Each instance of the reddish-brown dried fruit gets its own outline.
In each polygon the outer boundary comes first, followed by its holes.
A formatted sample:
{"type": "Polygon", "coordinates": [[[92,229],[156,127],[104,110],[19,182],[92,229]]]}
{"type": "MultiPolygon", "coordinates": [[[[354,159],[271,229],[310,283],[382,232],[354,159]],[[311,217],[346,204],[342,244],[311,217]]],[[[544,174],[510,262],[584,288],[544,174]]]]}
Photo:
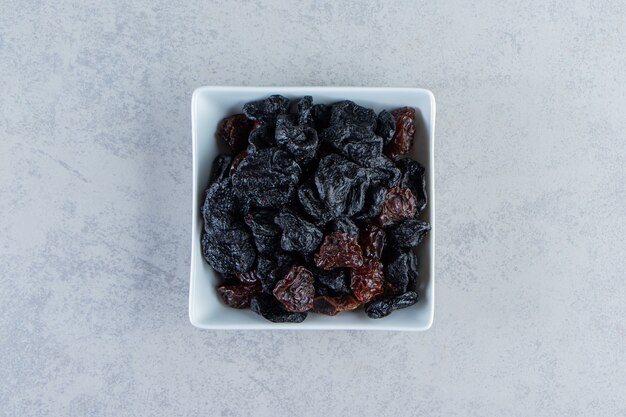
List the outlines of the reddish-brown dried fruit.
{"type": "Polygon", "coordinates": [[[369,223],[361,230],[359,242],[365,257],[377,259],[381,258],[386,238],[384,229],[373,223],[369,223]]]}
{"type": "Polygon", "coordinates": [[[362,303],[350,295],[344,295],[336,297],[322,296],[314,298],[312,310],[314,312],[333,316],[337,314],[341,311],[353,310],[359,307],[362,303]]]}
{"type": "Polygon", "coordinates": [[[242,309],[249,307],[251,298],[260,290],[260,286],[256,283],[252,284],[245,284],[223,285],[217,288],[217,290],[226,305],[233,308],[242,309]]]}
{"type": "Polygon", "coordinates": [[[381,262],[371,258],[365,258],[361,267],[353,268],[351,271],[351,288],[354,295],[360,302],[367,302],[375,296],[383,291],[384,276],[381,262]]]}
{"type": "Polygon", "coordinates": [[[218,136],[227,143],[234,154],[238,154],[246,148],[248,144],[248,137],[253,127],[253,122],[244,115],[242,114],[236,114],[223,120],[218,131],[218,136]]]}
{"type": "Polygon", "coordinates": [[[242,283],[246,283],[250,284],[260,282],[260,280],[258,274],[256,270],[252,270],[250,271],[241,273],[237,273],[235,274],[238,280],[242,282],[242,283]]]}
{"type": "Polygon", "coordinates": [[[319,251],[314,257],[316,266],[322,269],[329,270],[338,267],[357,267],[362,265],[363,259],[361,248],[357,241],[357,238],[341,232],[334,232],[325,237],[319,251]]]}
{"type": "Polygon", "coordinates": [[[301,266],[293,266],[289,271],[284,278],[277,282],[275,287],[273,293],[276,298],[288,311],[295,312],[304,312],[310,310],[313,305],[313,299],[315,295],[314,278],[311,272],[301,266]]]}
{"type": "Polygon", "coordinates": [[[392,139],[384,148],[384,153],[392,158],[402,155],[407,155],[412,145],[415,132],[415,109],[410,107],[402,107],[391,112],[394,117],[396,125],[396,129],[392,139]]]}
{"type": "Polygon", "coordinates": [[[387,191],[379,219],[379,223],[383,226],[389,225],[397,221],[414,217],[417,211],[417,201],[410,189],[406,188],[394,187],[387,191]]]}
{"type": "Polygon", "coordinates": [[[237,171],[238,167],[242,161],[246,158],[248,154],[247,150],[244,150],[235,156],[232,161],[229,173],[230,176],[233,176],[236,171],[237,171]]]}

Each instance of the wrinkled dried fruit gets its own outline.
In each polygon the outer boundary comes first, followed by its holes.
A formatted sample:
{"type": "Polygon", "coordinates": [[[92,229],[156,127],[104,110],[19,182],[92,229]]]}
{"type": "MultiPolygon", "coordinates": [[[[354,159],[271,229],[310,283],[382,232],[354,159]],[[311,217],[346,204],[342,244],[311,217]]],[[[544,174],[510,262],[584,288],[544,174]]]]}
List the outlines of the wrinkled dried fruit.
{"type": "Polygon", "coordinates": [[[407,248],[416,247],[427,233],[431,230],[431,226],[426,222],[421,221],[417,219],[407,219],[397,223],[388,229],[389,240],[391,244],[398,247],[407,248]]]}
{"type": "Polygon", "coordinates": [[[326,210],[330,212],[333,218],[336,218],[345,215],[351,216],[358,212],[362,209],[365,202],[365,194],[369,185],[369,179],[366,171],[355,164],[346,160],[338,155],[333,154],[323,158],[320,162],[314,178],[320,200],[324,203],[326,210]]]}
{"type": "Polygon", "coordinates": [[[221,124],[217,135],[227,144],[234,154],[237,154],[244,150],[248,144],[248,137],[253,127],[253,123],[243,114],[237,114],[224,119],[221,124]]]}
{"type": "Polygon", "coordinates": [[[275,287],[273,293],[277,300],[282,303],[286,310],[293,312],[304,312],[310,310],[313,305],[313,299],[315,295],[314,278],[310,271],[301,266],[294,266],[289,271],[285,277],[277,282],[275,287]]]}
{"type": "Polygon", "coordinates": [[[363,265],[363,259],[362,252],[356,237],[340,232],[335,232],[326,236],[318,252],[315,256],[315,260],[316,266],[322,269],[329,270],[338,267],[357,267],[363,265]]]}
{"type": "Polygon", "coordinates": [[[377,122],[376,134],[382,138],[385,145],[390,142],[395,132],[396,124],[394,116],[387,110],[384,110],[379,113],[378,117],[377,122]]]}
{"type": "Polygon", "coordinates": [[[313,107],[313,100],[311,96],[305,96],[297,102],[298,113],[298,125],[307,125],[311,126],[314,124],[313,107]]]}
{"type": "Polygon", "coordinates": [[[387,191],[379,219],[379,223],[384,226],[387,226],[397,221],[414,217],[417,213],[416,200],[411,191],[407,188],[394,187],[387,191]]]}
{"type": "Polygon", "coordinates": [[[204,258],[215,270],[221,273],[230,274],[247,271],[251,269],[256,258],[256,254],[252,242],[248,233],[240,229],[235,229],[227,232],[211,233],[204,233],[202,237],[201,245],[204,258]]]}
{"type": "Polygon", "coordinates": [[[210,179],[210,183],[220,182],[227,178],[228,174],[230,170],[230,166],[233,159],[232,155],[224,154],[220,154],[215,158],[213,162],[211,175],[210,179]]]}
{"type": "Polygon", "coordinates": [[[327,271],[314,266],[308,267],[314,277],[317,290],[324,289],[325,294],[333,294],[337,295],[344,294],[349,294],[350,291],[349,275],[346,268],[337,268],[327,271]]]}
{"type": "Polygon", "coordinates": [[[246,149],[235,156],[232,160],[231,166],[230,168],[229,175],[232,177],[237,170],[241,162],[247,157],[248,153],[246,149]]]}
{"type": "Polygon", "coordinates": [[[321,242],[323,235],[321,231],[313,224],[301,218],[292,210],[288,209],[283,209],[274,220],[277,225],[282,229],[281,246],[283,250],[307,254],[315,251],[321,242]]]}
{"type": "Polygon", "coordinates": [[[351,271],[351,288],[354,295],[360,302],[366,302],[376,295],[382,292],[384,279],[382,265],[380,261],[370,258],[365,258],[361,266],[353,268],[351,271]]]}
{"type": "Polygon", "coordinates": [[[365,306],[365,310],[368,316],[373,319],[381,318],[389,315],[395,310],[405,308],[415,304],[418,299],[417,293],[413,291],[410,291],[403,294],[395,296],[385,296],[377,297],[365,306]]]}
{"type": "Polygon", "coordinates": [[[341,217],[330,222],[327,228],[327,233],[329,234],[333,232],[340,232],[345,233],[351,236],[359,236],[359,229],[357,225],[351,220],[347,217],[341,217]]]}
{"type": "Polygon", "coordinates": [[[394,293],[403,293],[409,290],[415,290],[417,285],[419,260],[412,250],[404,252],[400,251],[395,251],[387,257],[391,258],[384,268],[385,278],[392,288],[394,293]]]}
{"type": "Polygon", "coordinates": [[[418,162],[407,158],[400,160],[396,163],[401,172],[401,177],[400,186],[404,188],[409,188],[417,199],[417,209],[421,212],[426,207],[427,203],[425,168],[418,162]]]}
{"type": "Polygon", "coordinates": [[[385,243],[386,237],[384,229],[373,223],[368,223],[361,231],[359,242],[364,256],[369,258],[380,259],[382,255],[385,243]]]}
{"type": "Polygon", "coordinates": [[[251,298],[257,293],[260,288],[259,284],[237,284],[235,285],[223,285],[218,287],[217,290],[225,304],[233,308],[241,309],[248,308],[250,305],[251,298]]]}
{"type": "Polygon", "coordinates": [[[307,316],[307,313],[297,312],[288,312],[272,295],[265,293],[260,293],[252,297],[250,304],[250,307],[253,312],[260,315],[266,319],[275,323],[299,323],[305,320],[307,316]]]}
{"type": "Polygon", "coordinates": [[[315,297],[313,301],[312,312],[333,316],[337,314],[341,311],[346,311],[353,310],[359,307],[362,303],[350,295],[344,295],[335,297],[323,296],[315,297]]]}
{"type": "Polygon", "coordinates": [[[375,112],[371,109],[360,106],[353,102],[354,101],[345,100],[332,105],[331,111],[330,124],[333,125],[337,125],[346,124],[367,127],[371,129],[375,128],[377,116],[375,112]]]}
{"type": "Polygon", "coordinates": [[[243,112],[250,120],[261,120],[268,123],[275,121],[276,117],[279,115],[288,113],[290,104],[289,99],[279,95],[273,95],[265,99],[247,103],[243,107],[243,112]]]}
{"type": "Polygon", "coordinates": [[[385,147],[385,154],[392,158],[408,154],[413,143],[415,131],[415,109],[410,107],[402,107],[391,112],[395,119],[396,129],[392,139],[385,147]]]}

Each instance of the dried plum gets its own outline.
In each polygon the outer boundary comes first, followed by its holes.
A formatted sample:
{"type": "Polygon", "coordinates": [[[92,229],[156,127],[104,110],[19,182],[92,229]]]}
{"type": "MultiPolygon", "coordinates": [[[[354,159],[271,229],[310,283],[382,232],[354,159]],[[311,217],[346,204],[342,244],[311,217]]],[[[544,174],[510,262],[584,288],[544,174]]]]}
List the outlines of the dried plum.
{"type": "Polygon", "coordinates": [[[321,199],[312,180],[310,180],[303,183],[298,190],[298,199],[305,213],[314,221],[316,225],[322,226],[332,218],[331,212],[326,210],[324,203],[321,199]]]}
{"type": "Polygon", "coordinates": [[[257,152],[262,149],[272,148],[276,146],[275,137],[275,130],[274,125],[270,124],[262,124],[253,130],[248,137],[248,141],[249,145],[248,150],[249,153],[253,153],[257,152]]]}
{"type": "Polygon", "coordinates": [[[314,276],[316,287],[319,289],[323,288],[327,290],[325,294],[350,294],[349,274],[345,268],[337,268],[330,270],[324,270],[314,266],[309,266],[308,268],[314,276]]]}
{"type": "Polygon", "coordinates": [[[299,100],[297,104],[298,112],[298,125],[306,125],[311,126],[314,124],[313,107],[313,101],[312,96],[305,96],[299,100]]]}
{"type": "Polygon", "coordinates": [[[232,178],[233,184],[240,197],[260,207],[275,207],[282,206],[290,200],[296,189],[301,172],[299,165],[288,153],[274,148],[260,150],[253,154],[248,155],[241,163],[232,178]]]}
{"type": "Polygon", "coordinates": [[[416,198],[418,211],[423,211],[427,204],[425,168],[418,162],[411,159],[406,158],[400,160],[396,163],[402,174],[401,178],[400,187],[409,188],[416,198]]]}
{"type": "Polygon", "coordinates": [[[326,270],[328,270],[339,267],[357,267],[363,265],[363,258],[361,249],[357,241],[357,238],[341,232],[335,232],[326,236],[318,252],[315,256],[315,262],[317,267],[326,270]]]}
{"type": "Polygon", "coordinates": [[[334,125],[324,130],[320,135],[320,141],[327,147],[333,151],[339,153],[354,162],[358,163],[368,159],[377,158],[382,155],[383,145],[382,138],[378,137],[370,128],[362,126],[352,125],[334,125]]]}
{"type": "Polygon", "coordinates": [[[361,163],[365,166],[370,178],[370,182],[382,185],[383,187],[388,188],[396,187],[400,185],[401,176],[401,172],[391,160],[384,156],[379,156],[381,157],[365,160],[361,163]]]}
{"type": "Polygon", "coordinates": [[[381,213],[387,191],[386,188],[379,184],[371,184],[366,193],[364,206],[362,211],[358,213],[354,218],[358,220],[363,220],[372,218],[377,216],[381,213]]]}
{"type": "Polygon", "coordinates": [[[250,304],[250,307],[252,311],[266,319],[275,323],[299,323],[305,320],[307,316],[307,313],[299,312],[288,312],[272,295],[265,293],[260,293],[252,297],[250,304]]]}
{"type": "Polygon", "coordinates": [[[241,223],[238,217],[239,205],[235,195],[231,181],[228,179],[223,181],[214,183],[210,186],[206,193],[205,200],[202,209],[204,224],[204,228],[207,233],[212,233],[216,231],[238,229],[241,223]]]}
{"type": "Polygon", "coordinates": [[[400,251],[387,257],[391,258],[384,268],[384,273],[386,281],[393,287],[395,293],[403,293],[409,290],[415,290],[417,285],[419,260],[412,250],[404,252],[400,251]]]}
{"type": "Polygon", "coordinates": [[[312,312],[333,316],[342,311],[347,311],[357,309],[361,304],[361,302],[351,295],[344,295],[333,297],[325,296],[318,296],[313,299],[312,312]]]}
{"type": "Polygon", "coordinates": [[[413,143],[416,128],[415,125],[415,109],[410,107],[402,107],[391,112],[394,117],[396,129],[392,139],[385,147],[385,154],[392,158],[408,154],[413,143]]]}
{"type": "Polygon", "coordinates": [[[272,291],[277,281],[283,278],[289,270],[297,261],[295,257],[287,253],[283,252],[279,249],[274,255],[260,255],[257,262],[257,273],[262,286],[263,291],[270,293],[272,291]]]}
{"type": "Polygon", "coordinates": [[[389,315],[395,310],[405,308],[415,304],[418,299],[417,293],[413,291],[411,291],[395,296],[381,296],[376,298],[365,305],[365,311],[368,316],[373,319],[381,318],[389,315]]]}
{"type": "Polygon", "coordinates": [[[318,146],[318,136],[316,130],[305,125],[295,125],[292,119],[291,115],[282,115],[277,118],[276,124],[275,139],[276,143],[284,149],[288,151],[295,157],[298,162],[306,164],[314,158],[316,154],[318,146]]]}
{"type": "Polygon", "coordinates": [[[371,129],[375,128],[377,117],[376,113],[371,109],[363,107],[349,100],[345,100],[332,105],[331,111],[330,122],[331,125],[340,125],[344,124],[361,126],[370,128],[371,129]]]}
{"type": "Polygon", "coordinates": [[[389,143],[393,137],[395,132],[396,124],[394,116],[390,112],[386,110],[382,110],[378,115],[377,122],[376,134],[382,138],[385,145],[389,143]]]}
{"type": "Polygon", "coordinates": [[[237,284],[235,285],[223,285],[218,287],[217,290],[221,297],[224,303],[230,307],[240,309],[249,308],[251,298],[259,291],[259,284],[237,284]]]}
{"type": "Polygon", "coordinates": [[[407,248],[415,247],[420,243],[423,238],[431,229],[430,225],[426,222],[421,221],[417,219],[406,219],[389,228],[387,233],[391,244],[398,247],[407,248]]]}
{"type": "Polygon", "coordinates": [[[294,211],[287,209],[280,212],[274,219],[275,223],[282,229],[281,246],[283,250],[297,252],[305,254],[310,253],[315,251],[321,242],[323,235],[321,231],[314,225],[296,215],[294,211]]]}
{"type": "Polygon", "coordinates": [[[237,114],[224,119],[221,123],[218,132],[218,136],[227,144],[234,154],[236,154],[242,151],[246,148],[248,141],[248,137],[253,127],[253,122],[247,119],[245,115],[241,114],[237,114]]]}
{"type": "Polygon", "coordinates": [[[348,235],[358,237],[359,235],[359,229],[357,225],[348,217],[342,217],[331,221],[327,227],[327,233],[331,233],[337,231],[348,234],[348,235]]]}
{"type": "Polygon", "coordinates": [[[372,258],[364,258],[361,266],[352,268],[351,271],[351,288],[354,295],[360,302],[366,302],[376,295],[383,291],[383,281],[384,283],[383,267],[381,262],[372,258]]]}
{"type": "Polygon", "coordinates": [[[302,266],[293,266],[289,271],[284,278],[278,281],[275,286],[273,293],[277,300],[282,303],[285,309],[292,312],[305,312],[311,309],[313,305],[313,299],[315,295],[314,278],[310,271],[302,266]]]}
{"type": "Polygon", "coordinates": [[[314,178],[320,200],[324,203],[327,211],[330,212],[333,218],[341,217],[343,215],[352,215],[358,212],[362,209],[365,202],[365,193],[369,184],[369,179],[366,171],[358,165],[348,161],[338,155],[333,154],[323,158],[320,162],[314,178]]]}
{"type": "Polygon", "coordinates": [[[256,253],[249,234],[242,229],[235,229],[227,232],[204,233],[202,239],[202,252],[205,259],[216,271],[227,274],[241,272],[245,272],[251,269],[254,264],[256,257],[256,253]]]}
{"type": "Polygon", "coordinates": [[[213,161],[211,174],[210,181],[211,185],[213,183],[222,181],[228,177],[231,163],[233,159],[232,155],[224,154],[220,154],[213,161]]]}
{"type": "Polygon", "coordinates": [[[276,117],[281,114],[287,114],[289,111],[290,103],[289,99],[280,95],[273,95],[268,98],[248,103],[243,106],[243,112],[250,120],[261,120],[269,123],[275,121],[276,117]]]}
{"type": "Polygon", "coordinates": [[[312,108],[313,121],[318,132],[320,132],[330,126],[331,107],[324,104],[315,104],[312,108]]]}
{"type": "Polygon", "coordinates": [[[401,220],[414,217],[417,212],[416,201],[415,197],[408,188],[393,187],[387,191],[379,218],[380,225],[387,226],[401,220]]]}

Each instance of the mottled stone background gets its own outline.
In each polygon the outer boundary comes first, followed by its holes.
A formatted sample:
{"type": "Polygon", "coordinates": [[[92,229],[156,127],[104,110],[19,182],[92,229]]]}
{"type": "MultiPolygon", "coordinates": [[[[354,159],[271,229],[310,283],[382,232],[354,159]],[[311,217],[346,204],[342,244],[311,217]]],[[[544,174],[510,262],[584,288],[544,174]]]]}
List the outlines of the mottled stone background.
{"type": "Polygon", "coordinates": [[[0,9],[0,416],[351,416],[626,416],[626,5],[622,0],[540,1],[334,1],[150,2],[18,2],[2,0],[0,9]],[[436,307],[434,327],[425,333],[311,332],[212,332],[193,329],[187,315],[191,217],[191,160],[190,97],[195,86],[211,85],[321,85],[418,86],[431,89],[437,98],[436,167],[437,206],[436,307]]]}

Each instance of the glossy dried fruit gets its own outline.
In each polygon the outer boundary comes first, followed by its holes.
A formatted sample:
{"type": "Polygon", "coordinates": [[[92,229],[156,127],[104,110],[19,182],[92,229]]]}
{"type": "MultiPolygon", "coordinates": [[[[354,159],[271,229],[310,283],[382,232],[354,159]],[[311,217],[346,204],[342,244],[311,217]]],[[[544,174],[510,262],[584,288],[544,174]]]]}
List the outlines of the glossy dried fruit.
{"type": "Polygon", "coordinates": [[[409,188],[416,198],[418,211],[423,211],[427,204],[426,180],[425,173],[425,168],[418,162],[407,158],[397,161],[396,163],[401,172],[401,176],[400,187],[409,188]]]}
{"type": "Polygon", "coordinates": [[[278,214],[274,220],[276,224],[282,229],[281,246],[283,250],[306,254],[314,252],[321,242],[323,235],[321,231],[313,224],[301,218],[293,210],[285,209],[278,214]]]}
{"type": "Polygon", "coordinates": [[[322,226],[328,222],[332,217],[332,213],[326,209],[324,202],[320,198],[316,187],[312,180],[310,180],[303,183],[298,190],[298,200],[304,211],[314,222],[317,226],[322,226]]]}
{"type": "Polygon", "coordinates": [[[387,226],[400,220],[412,218],[416,215],[417,211],[416,200],[411,191],[407,188],[394,187],[387,191],[379,218],[379,223],[383,226],[387,226]]]}
{"type": "Polygon", "coordinates": [[[369,258],[380,259],[382,255],[386,239],[386,237],[384,229],[373,223],[367,223],[361,231],[359,241],[364,256],[369,258]]]}
{"type": "Polygon", "coordinates": [[[431,230],[431,226],[426,222],[421,221],[417,219],[407,219],[402,221],[401,221],[389,228],[388,233],[389,239],[391,244],[398,247],[407,248],[416,247],[427,233],[431,230]]]}
{"type": "Polygon", "coordinates": [[[232,179],[234,188],[241,198],[259,207],[278,207],[287,203],[295,192],[301,172],[300,167],[289,153],[270,147],[248,155],[240,164],[232,179]]]}
{"type": "Polygon", "coordinates": [[[413,143],[416,128],[415,125],[415,109],[410,107],[403,107],[392,111],[392,115],[394,116],[396,128],[392,140],[385,146],[384,150],[385,154],[392,158],[408,154],[413,143]]]}
{"type": "Polygon", "coordinates": [[[415,290],[417,285],[419,261],[413,251],[406,251],[406,252],[394,250],[391,254],[387,255],[388,261],[384,268],[384,273],[386,280],[392,287],[394,293],[403,293],[409,290],[415,290]]]}
{"type": "Polygon", "coordinates": [[[230,307],[240,309],[248,308],[250,305],[251,298],[257,293],[260,287],[258,284],[238,284],[234,285],[223,285],[218,287],[217,290],[221,297],[224,303],[230,307]]]}
{"type": "Polygon", "coordinates": [[[325,289],[324,294],[331,294],[335,295],[350,294],[350,287],[348,270],[344,268],[337,268],[330,270],[324,270],[314,266],[309,266],[308,268],[314,276],[316,288],[319,290],[321,289],[325,289]]]}
{"type": "Polygon", "coordinates": [[[368,172],[371,184],[379,184],[386,188],[392,188],[400,185],[401,176],[401,172],[391,160],[384,156],[383,156],[362,161],[362,164],[368,172]]]}
{"type": "Polygon", "coordinates": [[[386,110],[382,110],[378,115],[377,122],[376,134],[382,138],[385,145],[389,143],[393,137],[395,131],[396,125],[394,116],[390,112],[386,110]]]}
{"type": "Polygon", "coordinates": [[[350,295],[343,295],[341,296],[332,297],[326,296],[319,296],[314,298],[313,302],[312,311],[316,313],[333,316],[342,311],[346,311],[353,310],[359,307],[362,303],[350,295]]]}
{"type": "Polygon", "coordinates": [[[341,156],[333,154],[325,157],[321,160],[317,169],[314,179],[320,199],[324,204],[327,211],[331,213],[332,219],[346,215],[350,216],[358,212],[362,209],[365,202],[365,194],[369,185],[369,179],[365,170],[357,165],[344,159],[341,156]]]}
{"type": "Polygon", "coordinates": [[[250,307],[252,311],[266,319],[275,323],[299,323],[305,320],[307,316],[307,313],[301,312],[288,312],[272,295],[265,293],[261,293],[252,297],[250,304],[250,307]]]}
{"type": "Polygon", "coordinates": [[[316,266],[322,269],[327,270],[339,267],[357,267],[363,265],[363,258],[361,249],[357,241],[357,238],[341,232],[335,232],[326,236],[318,252],[315,256],[315,260],[316,266]]]}
{"type": "Polygon", "coordinates": [[[212,165],[212,169],[210,179],[210,184],[222,181],[228,177],[231,163],[233,159],[232,155],[224,154],[219,154],[214,160],[212,165]]]}
{"type": "Polygon", "coordinates": [[[395,296],[385,296],[377,297],[369,303],[365,305],[365,310],[368,316],[373,319],[378,319],[389,315],[395,310],[405,308],[415,304],[418,300],[418,295],[415,291],[411,291],[395,296]]]}
{"type": "Polygon", "coordinates": [[[358,213],[355,217],[355,219],[360,220],[366,220],[371,218],[376,217],[381,213],[387,191],[386,188],[379,184],[370,184],[365,196],[365,202],[362,211],[358,213]]]}
{"type": "Polygon", "coordinates": [[[275,286],[273,293],[277,300],[282,303],[287,311],[296,312],[304,312],[310,310],[313,305],[313,299],[315,295],[314,278],[310,271],[302,266],[293,266],[289,271],[284,278],[278,281],[275,286]]]}
{"type": "Polygon", "coordinates": [[[248,137],[253,127],[253,123],[243,114],[237,114],[224,119],[221,123],[218,132],[218,136],[227,144],[234,154],[238,154],[245,149],[248,143],[248,137]]]}
{"type": "Polygon", "coordinates": [[[278,115],[289,113],[290,100],[280,95],[273,95],[265,99],[247,103],[243,107],[243,112],[250,120],[261,120],[265,122],[270,123],[274,121],[278,115]]]}
{"type": "Polygon", "coordinates": [[[384,279],[382,263],[380,261],[370,258],[364,258],[362,265],[351,270],[351,288],[354,295],[360,302],[366,302],[376,295],[382,292],[384,279]]]}
{"type": "Polygon", "coordinates": [[[285,252],[278,248],[277,252],[270,255],[259,255],[257,263],[257,273],[261,283],[263,291],[266,292],[271,293],[275,286],[276,282],[284,277],[292,266],[298,261],[294,256],[285,252]]]}

